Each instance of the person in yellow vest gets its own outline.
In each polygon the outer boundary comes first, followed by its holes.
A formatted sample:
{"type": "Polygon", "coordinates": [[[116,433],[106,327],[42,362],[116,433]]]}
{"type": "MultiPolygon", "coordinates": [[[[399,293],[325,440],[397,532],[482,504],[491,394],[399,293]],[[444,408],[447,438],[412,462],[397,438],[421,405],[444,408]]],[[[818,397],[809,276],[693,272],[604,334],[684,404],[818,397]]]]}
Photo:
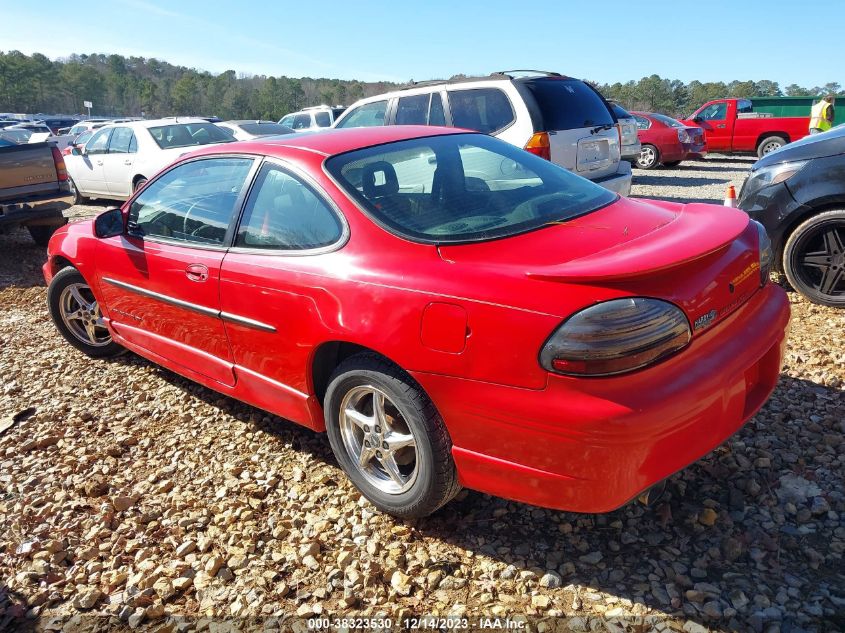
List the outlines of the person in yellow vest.
{"type": "Polygon", "coordinates": [[[835,97],[832,95],[827,95],[816,104],[812,106],[809,127],[809,133],[814,134],[821,133],[831,129],[834,118],[834,105],[835,97]]]}

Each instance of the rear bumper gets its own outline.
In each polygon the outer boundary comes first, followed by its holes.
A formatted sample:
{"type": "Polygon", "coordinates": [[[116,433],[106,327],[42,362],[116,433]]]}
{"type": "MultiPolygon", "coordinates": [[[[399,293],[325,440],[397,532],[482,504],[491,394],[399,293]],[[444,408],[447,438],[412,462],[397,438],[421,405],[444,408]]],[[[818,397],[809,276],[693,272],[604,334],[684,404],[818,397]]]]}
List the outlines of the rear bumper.
{"type": "Polygon", "coordinates": [[[576,512],[606,512],[620,507],[646,489],[701,458],[736,432],[765,403],[778,381],[789,318],[789,306],[784,290],[770,283],[722,323],[695,339],[685,351],[651,368],[624,376],[593,379],[579,379],[551,375],[544,390],[529,390],[427,374],[413,374],[441,411],[453,441],[453,453],[461,483],[466,487],[529,504],[576,512]]]}
{"type": "Polygon", "coordinates": [[[616,173],[594,179],[592,181],[609,190],[622,196],[628,196],[631,190],[632,176],[631,165],[626,161],[620,160],[616,173]]]}
{"type": "Polygon", "coordinates": [[[72,203],[72,197],[67,189],[62,189],[47,194],[8,201],[0,201],[0,227],[6,227],[24,225],[45,225],[60,226],[65,224],[68,220],[63,216],[62,211],[70,207],[72,203]]]}
{"type": "Polygon", "coordinates": [[[622,146],[621,151],[621,158],[627,161],[634,160],[639,157],[641,150],[641,144],[639,140],[634,143],[622,146]]]}

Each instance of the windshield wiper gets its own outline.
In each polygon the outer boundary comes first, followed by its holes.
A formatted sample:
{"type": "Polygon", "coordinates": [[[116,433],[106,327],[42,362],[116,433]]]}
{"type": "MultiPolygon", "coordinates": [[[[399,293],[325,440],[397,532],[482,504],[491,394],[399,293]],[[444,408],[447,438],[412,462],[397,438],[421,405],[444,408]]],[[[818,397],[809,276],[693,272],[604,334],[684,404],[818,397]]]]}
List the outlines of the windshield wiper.
{"type": "Polygon", "coordinates": [[[604,124],[591,129],[590,133],[593,135],[601,131],[609,130],[613,128],[613,124],[604,124]]]}

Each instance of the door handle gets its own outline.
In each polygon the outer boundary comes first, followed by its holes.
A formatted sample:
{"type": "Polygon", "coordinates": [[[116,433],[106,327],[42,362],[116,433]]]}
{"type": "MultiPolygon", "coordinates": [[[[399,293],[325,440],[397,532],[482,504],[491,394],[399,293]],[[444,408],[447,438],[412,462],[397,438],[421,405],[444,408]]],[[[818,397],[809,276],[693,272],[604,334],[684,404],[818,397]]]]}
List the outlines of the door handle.
{"type": "Polygon", "coordinates": [[[97,163],[98,166],[102,166],[103,164],[104,163],[100,160],[98,160],[97,163]]]}
{"type": "Polygon", "coordinates": [[[203,282],[207,280],[209,276],[208,268],[202,264],[191,264],[186,267],[185,272],[188,279],[197,282],[203,282]]]}
{"type": "Polygon", "coordinates": [[[726,124],[717,124],[716,128],[725,128],[726,126],[726,124]]]}
{"type": "Polygon", "coordinates": [[[132,161],[130,160],[125,160],[123,164],[129,166],[132,165],[132,161]]]}

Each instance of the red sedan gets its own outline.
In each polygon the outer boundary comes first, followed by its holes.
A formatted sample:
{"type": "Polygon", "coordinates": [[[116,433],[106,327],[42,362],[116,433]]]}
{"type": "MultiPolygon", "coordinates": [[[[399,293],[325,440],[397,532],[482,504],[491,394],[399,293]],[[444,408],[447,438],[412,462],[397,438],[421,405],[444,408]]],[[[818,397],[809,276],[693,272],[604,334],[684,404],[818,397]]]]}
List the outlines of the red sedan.
{"type": "Polygon", "coordinates": [[[641,153],[635,161],[636,166],[642,169],[652,169],[659,165],[674,166],[685,160],[700,158],[706,154],[706,143],[703,130],[695,126],[687,126],[676,120],[663,114],[639,112],[631,112],[637,122],[638,136],[641,143],[641,153]]]}
{"type": "Polygon", "coordinates": [[[321,432],[326,431],[338,462],[361,492],[382,510],[404,517],[423,516],[446,504],[462,486],[537,505],[583,512],[605,512],[618,507],[708,453],[736,431],[765,403],[778,378],[789,316],[786,294],[767,279],[772,256],[764,229],[742,212],[715,206],[627,200],[538,157],[489,136],[437,127],[390,126],[222,145],[191,153],[159,174],[120,208],[58,230],[51,240],[44,270],[52,319],[69,343],[93,357],[112,356],[128,349],[204,385],[321,432]]]}

